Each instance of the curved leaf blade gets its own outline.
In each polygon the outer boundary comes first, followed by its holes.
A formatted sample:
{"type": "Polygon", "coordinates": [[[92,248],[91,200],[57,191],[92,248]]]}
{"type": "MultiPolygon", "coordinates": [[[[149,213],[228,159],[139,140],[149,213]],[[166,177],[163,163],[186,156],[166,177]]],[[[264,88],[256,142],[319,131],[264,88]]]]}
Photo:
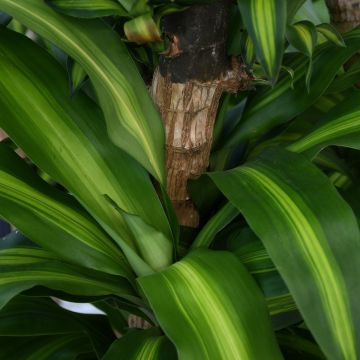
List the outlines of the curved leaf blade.
{"type": "Polygon", "coordinates": [[[22,233],[33,241],[68,261],[93,269],[127,277],[131,275],[131,270],[124,256],[112,241],[72,197],[53,188],[36,176],[18,156],[4,145],[0,143],[0,215],[18,228],[22,233]]]}
{"type": "Polygon", "coordinates": [[[344,146],[360,150],[360,93],[354,93],[351,97],[338,105],[328,113],[325,116],[316,127],[292,144],[287,147],[290,150],[296,152],[303,152],[309,156],[313,157],[325,147],[331,145],[344,146]]]}
{"type": "Polygon", "coordinates": [[[82,18],[94,18],[114,15],[123,16],[129,16],[125,10],[120,4],[120,3],[114,0],[48,0],[44,0],[48,5],[57,11],[70,16],[82,18]]]}
{"type": "Polygon", "coordinates": [[[4,128],[9,135],[39,167],[74,194],[77,198],[113,238],[125,241],[131,248],[133,244],[132,236],[120,214],[104,198],[104,194],[109,195],[124,211],[137,215],[167,236],[171,237],[168,221],[156,192],[146,171],[128,155],[109,141],[101,111],[85,94],[79,92],[74,98],[69,98],[67,81],[65,71],[47,52],[25,37],[6,29],[0,29],[0,62],[1,66],[0,89],[0,102],[2,110],[0,116],[0,126],[4,128]]]}
{"type": "Polygon", "coordinates": [[[135,330],[127,334],[113,343],[105,355],[101,360],[117,360],[121,354],[126,354],[126,360],[176,360],[177,358],[176,351],[174,347],[166,337],[159,335],[159,330],[155,328],[147,330],[135,330]]]}
{"type": "Polygon", "coordinates": [[[68,264],[60,261],[50,253],[40,249],[18,248],[14,249],[0,250],[0,269],[1,273],[0,282],[0,308],[7,304],[13,297],[24,291],[40,285],[55,290],[59,290],[73,295],[88,296],[101,296],[113,294],[124,298],[135,299],[135,294],[132,288],[127,281],[123,278],[82,268],[78,266],[68,264]]]}
{"type": "Polygon", "coordinates": [[[90,78],[94,86],[107,122],[108,133],[113,142],[137,160],[164,185],[164,132],[160,117],[152,101],[145,85],[138,71],[125,46],[116,33],[100,20],[73,19],[57,13],[41,1],[35,0],[0,0],[0,10],[7,12],[36,33],[50,41],[65,51],[82,66],[90,78]]]}
{"type": "Polygon", "coordinates": [[[360,28],[344,35],[344,39],[347,46],[346,48],[337,47],[333,44],[328,42],[323,44],[316,49],[313,55],[313,73],[310,91],[307,93],[305,80],[306,68],[306,64],[303,57],[298,57],[288,65],[295,71],[295,77],[294,81],[287,76],[282,77],[272,89],[268,89],[258,93],[247,105],[241,121],[236,127],[228,138],[225,143],[225,147],[231,147],[243,141],[254,138],[276,126],[289,121],[312,105],[325,91],[344,62],[357,52],[360,46],[360,28]],[[292,81],[294,85],[294,89],[290,91],[292,81]]]}
{"type": "Polygon", "coordinates": [[[284,40],[286,20],[286,0],[238,0],[238,5],[246,28],[253,42],[256,53],[261,63],[268,78],[272,83],[276,82],[280,70],[284,46],[284,40]]]}
{"type": "Polygon", "coordinates": [[[162,328],[175,345],[177,349],[179,358],[194,359],[212,359],[217,358],[236,359],[260,359],[265,358],[278,359],[282,358],[274,338],[266,308],[264,298],[256,284],[240,262],[233,254],[226,252],[214,252],[207,250],[199,249],[190,253],[189,255],[162,272],[137,279],[150,303],[162,328]],[[258,335],[255,339],[253,335],[255,331],[258,335]]]}
{"type": "Polygon", "coordinates": [[[326,355],[331,359],[355,359],[359,356],[360,336],[358,299],[360,295],[360,284],[357,278],[360,268],[360,239],[359,230],[352,210],[339,195],[326,176],[303,156],[284,150],[275,148],[265,153],[256,160],[236,169],[227,172],[209,174],[221,190],[244,215],[249,224],[262,241],[293,296],[310,330],[326,355]]]}

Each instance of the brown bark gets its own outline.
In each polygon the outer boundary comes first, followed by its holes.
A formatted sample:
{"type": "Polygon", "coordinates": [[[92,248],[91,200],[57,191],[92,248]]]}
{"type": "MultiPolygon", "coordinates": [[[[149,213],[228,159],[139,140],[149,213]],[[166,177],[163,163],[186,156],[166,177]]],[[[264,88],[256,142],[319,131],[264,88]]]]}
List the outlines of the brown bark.
{"type": "Polygon", "coordinates": [[[326,0],[328,5],[331,17],[331,21],[334,26],[341,32],[346,32],[351,30],[360,24],[360,0],[326,0]]]}
{"type": "Polygon", "coordinates": [[[154,75],[152,87],[152,96],[159,109],[166,132],[166,148],[167,190],[181,225],[189,227],[197,227],[199,223],[199,215],[187,192],[187,182],[189,178],[195,178],[201,175],[208,168],[212,140],[213,128],[221,94],[225,91],[235,92],[249,85],[249,77],[243,67],[234,58],[231,62],[226,55],[225,47],[227,30],[229,2],[223,1],[208,5],[194,6],[182,13],[170,15],[165,22],[165,31],[171,42],[168,52],[160,60],[160,66],[154,75]]]}

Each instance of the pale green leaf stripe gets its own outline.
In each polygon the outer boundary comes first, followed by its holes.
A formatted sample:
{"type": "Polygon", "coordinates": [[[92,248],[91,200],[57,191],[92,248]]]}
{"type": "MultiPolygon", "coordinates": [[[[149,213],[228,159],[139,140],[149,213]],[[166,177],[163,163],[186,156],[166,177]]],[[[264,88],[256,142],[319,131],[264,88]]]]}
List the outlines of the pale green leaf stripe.
{"type": "Polygon", "coordinates": [[[0,169],[0,203],[2,206],[0,209],[0,214],[10,222],[16,226],[25,234],[44,247],[51,249],[56,253],[70,261],[102,271],[107,271],[114,274],[125,275],[130,274],[130,270],[121,252],[112,242],[101,229],[97,226],[87,217],[79,207],[74,206],[74,208],[62,202],[56,200],[48,195],[37,190],[13,176],[6,173],[0,169]],[[42,229],[34,231],[30,228],[34,226],[34,217],[40,219],[39,225],[43,227],[45,222],[54,232],[53,235],[61,239],[62,245],[46,236],[40,236],[42,229]],[[23,221],[19,219],[19,209],[22,209],[31,214],[28,219],[23,221]],[[72,253],[65,248],[67,245],[73,248],[72,253]],[[5,203],[4,205],[4,200],[8,200],[12,206],[10,207],[5,203]],[[82,252],[78,256],[74,255],[74,251],[82,252]]]}
{"type": "Polygon", "coordinates": [[[255,50],[258,56],[268,78],[274,82],[277,78],[279,72],[283,53],[286,16],[286,0],[238,0],[238,5],[247,30],[254,44],[255,50]]]}
{"type": "Polygon", "coordinates": [[[121,208],[130,213],[138,215],[147,222],[166,235],[170,234],[169,226],[160,202],[146,171],[129,156],[109,141],[100,109],[81,92],[71,100],[68,95],[68,86],[63,69],[49,54],[25,37],[3,28],[0,39],[0,51],[3,55],[0,59],[2,71],[0,79],[0,101],[2,109],[0,116],[0,124],[14,140],[38,166],[74,194],[94,217],[115,237],[119,237],[131,245],[132,238],[121,216],[104,198],[104,194],[109,195],[121,208]],[[32,94],[31,99],[27,94],[32,94]]]}
{"type": "Polygon", "coordinates": [[[358,111],[342,117],[338,119],[319,128],[313,132],[302,138],[293,144],[287,147],[289,150],[297,152],[303,152],[322,143],[330,143],[334,141],[334,145],[338,142],[335,140],[347,135],[352,135],[357,132],[359,138],[357,144],[355,143],[353,147],[359,149],[360,149],[360,110],[358,111]]]}
{"type": "Polygon", "coordinates": [[[154,338],[149,338],[142,346],[142,347],[136,357],[136,359],[141,360],[148,360],[157,359],[157,356],[161,342],[165,339],[162,337],[152,337],[154,338]]]}
{"type": "Polygon", "coordinates": [[[101,360],[118,360],[120,354],[126,354],[126,360],[158,360],[162,359],[167,360],[175,360],[178,358],[174,347],[166,337],[162,335],[160,329],[154,327],[146,330],[136,330],[129,332],[113,343],[105,355],[101,360]]]}
{"type": "Polygon", "coordinates": [[[246,359],[250,360],[264,358],[281,359],[281,355],[275,343],[263,297],[254,281],[236,257],[230,253],[224,252],[215,252],[199,249],[192,252],[186,257],[162,272],[138,279],[159,321],[162,328],[177,348],[180,359],[246,359]],[[252,326],[256,326],[258,336],[255,341],[252,335],[252,326]]]}
{"type": "Polygon", "coordinates": [[[299,50],[303,52],[307,55],[311,57],[313,52],[313,50],[316,44],[316,34],[315,27],[309,22],[305,21],[303,22],[297,23],[293,25],[288,27],[287,35],[289,40],[291,44],[299,50]]]}
{"type": "Polygon", "coordinates": [[[341,35],[335,27],[330,24],[324,23],[319,25],[316,28],[318,32],[325,36],[325,38],[340,46],[346,47],[344,46],[346,46],[343,39],[341,35]]]}
{"type": "Polygon", "coordinates": [[[326,177],[304,157],[281,149],[273,149],[266,152],[258,159],[246,165],[225,173],[213,173],[211,177],[228,198],[237,206],[264,244],[293,296],[307,324],[325,353],[332,359],[357,359],[359,329],[355,319],[359,316],[356,303],[359,293],[359,286],[354,277],[359,268],[359,233],[355,218],[349,206],[344,202],[326,177]],[[340,224],[338,218],[343,219],[340,224]]]}
{"type": "Polygon", "coordinates": [[[334,336],[339,342],[345,359],[355,359],[354,355],[356,352],[352,325],[352,320],[348,304],[345,285],[341,277],[341,273],[336,261],[331,254],[331,250],[326,245],[326,237],[317,221],[315,216],[310,209],[301,209],[284,190],[268,177],[255,169],[244,166],[238,171],[261,186],[263,191],[270,197],[274,204],[291,225],[299,247],[303,251],[303,256],[312,272],[316,281],[329,323],[329,329],[334,332],[334,336]]]}
{"type": "Polygon", "coordinates": [[[133,289],[125,279],[118,277],[72,265],[56,260],[51,254],[39,249],[15,248],[17,249],[5,250],[0,251],[0,308],[5,305],[12,298],[23,291],[39,285],[66,292],[70,294],[82,296],[101,296],[113,294],[130,299],[135,299],[133,289]]]}
{"type": "Polygon", "coordinates": [[[55,44],[65,51],[81,65],[88,74],[94,85],[107,121],[109,135],[115,144],[123,149],[135,158],[157,178],[160,182],[164,184],[164,133],[160,117],[153,104],[143,81],[125,46],[117,35],[100,20],[83,20],[67,18],[58,14],[47,6],[42,1],[34,0],[0,0],[0,10],[10,14],[37,33],[55,44]]]}

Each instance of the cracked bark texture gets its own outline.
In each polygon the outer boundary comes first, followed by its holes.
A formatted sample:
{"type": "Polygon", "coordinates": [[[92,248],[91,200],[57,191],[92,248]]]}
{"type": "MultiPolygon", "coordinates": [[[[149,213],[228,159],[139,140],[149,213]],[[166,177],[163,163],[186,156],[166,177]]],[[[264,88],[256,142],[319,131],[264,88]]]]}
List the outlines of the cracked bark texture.
{"type": "Polygon", "coordinates": [[[248,77],[242,66],[235,59],[231,61],[226,54],[226,38],[230,1],[220,1],[209,5],[193,6],[183,12],[170,15],[165,18],[164,25],[164,31],[170,41],[169,51],[160,58],[160,65],[154,75],[152,87],[152,96],[159,109],[164,125],[166,133],[166,150],[167,190],[181,225],[189,227],[197,227],[199,223],[199,215],[187,192],[187,180],[201,175],[208,168],[212,139],[213,129],[219,102],[222,92],[227,91],[236,92],[243,86],[247,85],[248,77]]]}
{"type": "Polygon", "coordinates": [[[341,32],[346,32],[351,30],[360,24],[360,0],[326,0],[328,6],[330,11],[331,19],[332,24],[341,32]]]}

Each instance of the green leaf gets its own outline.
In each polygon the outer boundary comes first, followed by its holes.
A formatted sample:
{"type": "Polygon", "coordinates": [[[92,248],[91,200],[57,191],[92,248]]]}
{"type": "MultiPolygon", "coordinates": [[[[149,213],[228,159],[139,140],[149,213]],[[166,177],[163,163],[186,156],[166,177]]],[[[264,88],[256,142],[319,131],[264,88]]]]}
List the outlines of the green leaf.
{"type": "Polygon", "coordinates": [[[121,251],[116,247],[112,241],[72,197],[51,187],[41,179],[11,150],[4,145],[0,143],[0,216],[6,219],[17,227],[21,232],[44,248],[50,250],[66,260],[89,268],[125,276],[131,276],[131,271],[121,251]]]}
{"type": "Polygon", "coordinates": [[[189,359],[264,359],[268,358],[276,360],[282,358],[274,338],[266,308],[263,296],[253,280],[241,263],[233,254],[226,252],[215,252],[199,249],[190,253],[189,255],[162,272],[138,279],[139,283],[151,305],[162,328],[166,334],[176,346],[179,358],[189,359]]]}
{"type": "Polygon", "coordinates": [[[0,308],[2,308],[8,301],[21,292],[39,285],[48,287],[48,288],[65,292],[69,294],[83,296],[100,296],[113,294],[130,300],[134,300],[134,293],[132,288],[126,280],[120,277],[89,270],[82,267],[68,264],[60,261],[50,253],[40,249],[18,248],[14,249],[0,250],[0,308]]]}
{"type": "Polygon", "coordinates": [[[177,358],[176,352],[174,347],[168,339],[164,336],[160,336],[159,329],[153,328],[148,330],[135,330],[130,332],[113,343],[105,355],[101,360],[118,360],[121,354],[126,354],[126,360],[176,360],[177,358]]]}
{"type": "Polygon", "coordinates": [[[360,93],[354,93],[351,97],[338,105],[328,113],[324,117],[316,127],[311,129],[308,134],[306,134],[294,143],[289,145],[288,149],[295,152],[304,152],[311,157],[313,157],[325,147],[331,145],[335,145],[348,147],[360,150],[360,93]]]}
{"type": "Polygon", "coordinates": [[[360,270],[360,239],[359,230],[353,212],[346,202],[341,198],[326,176],[303,156],[279,148],[275,148],[266,152],[256,160],[230,171],[209,174],[220,189],[243,214],[251,227],[262,241],[288,287],[306,323],[325,354],[331,359],[357,359],[360,352],[360,329],[358,301],[360,294],[360,284],[356,275],[360,270]]]}
{"type": "Polygon", "coordinates": [[[231,203],[227,203],[209,220],[201,230],[194,241],[192,245],[192,249],[203,247],[209,247],[214,239],[217,233],[223,229],[233,220],[239,215],[239,211],[231,203]]]}
{"type": "Polygon", "coordinates": [[[11,359],[22,360],[37,360],[41,359],[52,360],[62,359],[71,360],[81,359],[81,355],[85,356],[86,359],[90,355],[93,359],[95,355],[90,342],[85,334],[66,334],[64,335],[29,337],[25,337],[21,338],[17,337],[0,337],[0,348],[1,346],[0,360],[7,360],[11,359]]]}
{"type": "Polygon", "coordinates": [[[94,86],[107,122],[108,133],[113,142],[137,160],[163,184],[165,180],[164,171],[164,132],[160,117],[152,101],[145,85],[138,71],[125,46],[116,33],[100,20],[84,20],[68,18],[58,14],[41,1],[35,0],[0,0],[0,10],[8,13],[38,34],[58,46],[81,65],[89,76],[94,86]]]}
{"type": "Polygon", "coordinates": [[[294,17],[297,12],[302,6],[305,2],[307,0],[287,0],[287,22],[290,24],[292,21],[294,17]]]}
{"type": "Polygon", "coordinates": [[[72,335],[86,334],[93,343],[95,352],[101,357],[104,354],[111,343],[115,340],[115,336],[106,317],[102,315],[98,315],[80,314],[65,310],[49,298],[36,298],[24,296],[17,296],[8,303],[0,312],[0,336],[15,336],[19,337],[28,336],[32,337],[37,336],[74,334],[72,335]]]}
{"type": "Polygon", "coordinates": [[[326,94],[334,94],[342,92],[350,88],[358,82],[360,81],[360,62],[359,60],[356,62],[348,69],[343,73],[338,75],[333,82],[329,87],[326,92],[326,94]]]}
{"type": "Polygon", "coordinates": [[[127,21],[124,25],[124,31],[126,36],[129,41],[134,42],[138,44],[142,44],[150,42],[158,42],[162,41],[161,34],[160,30],[154,20],[151,13],[149,13],[137,17],[131,20],[127,21]]]}
{"type": "Polygon", "coordinates": [[[86,95],[80,92],[72,100],[68,95],[68,86],[65,71],[47,52],[25,37],[5,29],[0,29],[0,64],[2,71],[0,82],[0,126],[5,129],[14,142],[22,148],[32,161],[53,178],[67,188],[121,246],[133,247],[132,236],[120,214],[104,199],[104,194],[108,194],[124,211],[137,215],[157,229],[170,237],[169,225],[160,201],[146,171],[129,156],[109,141],[101,111],[86,95]]]}
{"type": "Polygon", "coordinates": [[[88,77],[86,72],[84,70],[81,65],[80,65],[75,61],[68,57],[67,62],[67,70],[69,79],[70,91],[70,96],[74,96],[75,92],[79,90],[85,83],[88,77]]]}
{"type": "Polygon", "coordinates": [[[276,82],[279,73],[283,55],[286,18],[286,0],[238,0],[238,4],[244,24],[254,44],[255,51],[261,63],[268,78],[272,83],[276,82]]]}
{"type": "Polygon", "coordinates": [[[114,0],[45,0],[46,5],[47,4],[57,11],[70,16],[81,18],[94,18],[114,15],[123,16],[130,16],[121,5],[118,1],[114,0]]]}
{"type": "Polygon", "coordinates": [[[158,271],[172,264],[173,246],[171,241],[162,233],[158,231],[143,221],[140,217],[124,212],[113,200],[106,196],[107,200],[113,205],[116,210],[120,212],[128,227],[133,234],[138,252],[145,261],[153,270],[158,271]]]}
{"type": "Polygon", "coordinates": [[[326,23],[321,24],[316,26],[316,30],[323,35],[324,35],[326,39],[330,41],[339,46],[346,47],[346,45],[342,36],[335,27],[330,24],[326,23]]]}
{"type": "Polygon", "coordinates": [[[267,89],[258,93],[248,103],[241,121],[235,128],[230,136],[226,139],[225,146],[231,147],[243,141],[252,139],[268,131],[274,127],[289,121],[312,105],[323,94],[334,78],[342,64],[346,62],[360,47],[360,28],[344,35],[344,39],[347,46],[346,48],[340,48],[331,43],[327,42],[318,47],[315,51],[313,57],[313,73],[310,92],[306,91],[305,77],[306,71],[306,65],[303,56],[298,56],[288,65],[295,71],[294,90],[290,91],[290,86],[293,80],[284,75],[272,89],[267,89]]]}
{"type": "Polygon", "coordinates": [[[308,91],[310,91],[310,83],[312,72],[312,60],[313,52],[317,42],[317,32],[315,26],[311,22],[307,21],[302,21],[296,23],[292,25],[287,26],[286,36],[290,44],[304,54],[309,57],[309,64],[308,69],[306,75],[306,83],[308,91]]]}

